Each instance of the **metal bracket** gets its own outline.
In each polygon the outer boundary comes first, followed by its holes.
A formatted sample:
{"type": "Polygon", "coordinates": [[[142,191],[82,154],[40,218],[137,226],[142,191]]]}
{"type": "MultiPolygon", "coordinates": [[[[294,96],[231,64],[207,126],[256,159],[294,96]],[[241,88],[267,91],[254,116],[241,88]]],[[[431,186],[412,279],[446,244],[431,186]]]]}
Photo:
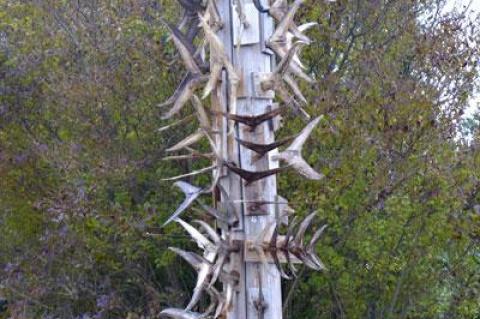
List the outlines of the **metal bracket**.
{"type": "Polygon", "coordinates": [[[262,89],[261,83],[269,78],[270,74],[271,73],[265,72],[252,72],[253,93],[255,98],[273,99],[275,98],[275,94],[273,90],[268,90],[266,91],[262,89]]]}
{"type": "Polygon", "coordinates": [[[257,203],[251,203],[246,205],[246,210],[245,215],[248,216],[266,216],[270,214],[267,208],[263,207],[268,204],[266,203],[259,202],[257,203]]]}

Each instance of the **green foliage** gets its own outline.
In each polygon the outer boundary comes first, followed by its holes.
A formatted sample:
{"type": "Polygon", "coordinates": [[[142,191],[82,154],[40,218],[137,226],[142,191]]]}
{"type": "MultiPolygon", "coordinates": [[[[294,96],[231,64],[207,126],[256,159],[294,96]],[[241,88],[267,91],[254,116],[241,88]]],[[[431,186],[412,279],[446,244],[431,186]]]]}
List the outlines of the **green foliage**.
{"type": "MultiPolygon", "coordinates": [[[[191,270],[168,251],[167,246],[191,247],[192,243],[177,226],[159,227],[181,200],[182,194],[160,179],[201,166],[199,162],[171,163],[161,161],[167,147],[196,128],[192,122],[168,132],[157,132],[158,127],[168,124],[160,119],[161,110],[156,105],[169,97],[184,70],[175,62],[176,53],[158,19],[160,15],[172,18],[179,13],[173,1],[0,1],[0,295],[9,299],[7,318],[153,318],[164,305],[183,304],[193,283],[191,270]]],[[[355,2],[351,1],[321,2],[311,0],[304,7],[302,21],[317,21],[320,25],[310,33],[315,42],[303,52],[311,72],[316,74],[317,82],[311,87],[304,85],[312,114],[325,114],[325,119],[305,146],[305,158],[327,177],[321,182],[305,181],[292,171],[279,177],[279,193],[286,195],[300,216],[317,208],[320,221],[330,224],[318,251],[329,270],[324,273],[303,272],[298,281],[285,283],[286,318],[462,318],[471,319],[480,317],[480,186],[479,117],[459,124],[469,97],[473,94],[478,68],[478,20],[470,21],[461,14],[436,15],[438,1],[355,2]],[[466,132],[470,140],[458,137],[457,132],[466,132]]],[[[305,125],[298,119],[289,118],[279,135],[291,135],[305,125]]],[[[207,175],[194,181],[205,182],[207,175]]]]}

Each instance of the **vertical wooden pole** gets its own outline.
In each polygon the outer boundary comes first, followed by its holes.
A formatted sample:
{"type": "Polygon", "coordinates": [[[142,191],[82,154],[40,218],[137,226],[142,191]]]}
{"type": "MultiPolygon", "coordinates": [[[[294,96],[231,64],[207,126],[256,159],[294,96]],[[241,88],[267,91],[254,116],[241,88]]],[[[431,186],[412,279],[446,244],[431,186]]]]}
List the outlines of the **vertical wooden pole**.
{"type": "MultiPolygon", "coordinates": [[[[237,12],[234,7],[233,0],[217,0],[218,8],[224,25],[219,34],[236,69],[241,71],[242,82],[237,101],[237,115],[258,115],[269,111],[272,106],[271,96],[260,94],[255,88],[255,74],[271,72],[273,58],[265,49],[264,44],[273,31],[273,23],[268,14],[260,13],[250,0],[243,0],[243,10],[249,23],[245,26],[240,47],[237,52],[234,41],[234,32],[238,32],[238,23],[234,22],[237,12]]],[[[273,263],[265,265],[257,261],[253,262],[246,260],[243,249],[239,254],[232,254],[230,267],[238,272],[240,279],[238,290],[235,295],[233,306],[227,316],[228,319],[251,319],[255,318],[282,319],[282,303],[280,274],[273,263]],[[263,311],[256,305],[262,293],[266,307],[263,311]]],[[[275,220],[275,205],[269,204],[254,208],[247,202],[252,201],[275,201],[277,193],[276,176],[274,175],[248,185],[235,174],[225,170],[226,177],[219,182],[227,192],[230,201],[235,201],[234,206],[243,215],[238,231],[234,231],[239,238],[254,240],[265,228],[269,223],[275,220]]],[[[239,145],[236,138],[257,143],[266,144],[274,142],[274,124],[270,121],[264,122],[251,132],[247,126],[236,123],[233,130],[228,126],[232,123],[220,116],[216,120],[216,126],[225,132],[234,132],[222,141],[219,136],[217,142],[221,143],[225,158],[235,163],[241,168],[252,171],[260,171],[277,167],[268,156],[256,161],[254,152],[239,145]]],[[[228,79],[225,73],[223,84],[213,95],[212,108],[226,112],[234,112],[228,104],[228,79]]]]}

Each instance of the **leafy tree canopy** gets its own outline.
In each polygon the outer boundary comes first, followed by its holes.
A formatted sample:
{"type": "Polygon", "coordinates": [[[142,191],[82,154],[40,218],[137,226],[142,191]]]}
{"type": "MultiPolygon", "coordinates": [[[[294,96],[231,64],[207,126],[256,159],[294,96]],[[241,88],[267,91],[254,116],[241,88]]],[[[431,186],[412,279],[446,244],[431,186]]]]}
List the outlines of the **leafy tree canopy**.
{"type": "MultiPolygon", "coordinates": [[[[167,251],[168,246],[190,247],[193,243],[175,226],[159,228],[183,196],[160,179],[202,165],[197,162],[170,163],[161,160],[168,145],[196,129],[193,121],[164,132],[157,129],[170,123],[160,119],[163,111],[156,106],[170,95],[183,74],[178,55],[158,17],[178,20],[178,6],[172,1],[141,0],[31,1],[0,0],[0,296],[9,300],[8,309],[0,314],[7,318],[154,318],[164,305],[183,304],[194,281],[192,271],[167,251]]],[[[310,32],[315,43],[302,53],[317,81],[311,86],[305,86],[311,114],[324,114],[326,119],[305,148],[305,158],[327,176],[322,182],[306,182],[293,174],[281,175],[278,193],[285,195],[300,215],[318,208],[320,219],[330,225],[318,253],[330,270],[321,274],[302,272],[298,279],[284,284],[285,318],[406,318],[480,318],[480,138],[478,117],[462,123],[462,116],[478,82],[479,19],[471,18],[459,9],[452,13],[443,13],[444,0],[337,1],[333,2],[307,0],[301,19],[320,23],[310,32]]],[[[286,116],[280,135],[290,135],[302,126],[301,120],[286,116]]]]}

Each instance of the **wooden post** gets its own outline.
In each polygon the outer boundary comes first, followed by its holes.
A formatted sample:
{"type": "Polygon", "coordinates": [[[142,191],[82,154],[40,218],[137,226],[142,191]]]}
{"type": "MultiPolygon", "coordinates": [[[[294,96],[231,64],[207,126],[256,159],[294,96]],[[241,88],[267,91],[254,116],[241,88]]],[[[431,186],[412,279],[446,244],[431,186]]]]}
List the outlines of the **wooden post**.
{"type": "MultiPolygon", "coordinates": [[[[241,71],[242,80],[238,94],[236,113],[242,115],[258,115],[271,110],[273,95],[258,91],[258,79],[261,74],[271,72],[274,58],[265,47],[265,41],[273,31],[273,20],[265,13],[260,13],[250,0],[242,0],[246,23],[240,39],[236,33],[240,24],[234,0],[218,0],[217,5],[224,25],[219,34],[235,68],[241,71]],[[235,44],[240,44],[238,51],[235,44]]],[[[251,319],[255,318],[272,319],[282,319],[281,279],[279,272],[273,263],[266,264],[246,261],[243,248],[239,253],[232,254],[229,267],[237,271],[240,277],[239,286],[234,298],[233,306],[227,315],[227,319],[251,319]]],[[[235,174],[224,169],[226,176],[220,182],[242,217],[238,231],[234,231],[235,236],[248,240],[254,240],[275,218],[275,204],[266,204],[255,208],[247,202],[257,200],[273,202],[277,199],[276,175],[274,175],[248,185],[235,174]]],[[[238,144],[236,138],[256,143],[267,144],[273,142],[275,125],[272,121],[266,121],[252,131],[245,125],[236,123],[234,129],[228,126],[233,123],[218,115],[215,122],[217,128],[230,133],[225,140],[221,141],[221,137],[217,137],[217,143],[221,143],[225,158],[235,163],[241,168],[252,171],[260,171],[277,167],[277,162],[271,161],[268,155],[257,161],[254,152],[238,144]]],[[[214,109],[232,113],[232,106],[228,104],[228,80],[225,73],[223,84],[213,94],[212,105],[214,109]]],[[[225,197],[219,201],[226,201],[225,197]]]]}
{"type": "Polygon", "coordinates": [[[272,103],[275,90],[283,102],[305,118],[311,118],[301,107],[306,101],[295,80],[295,76],[310,82],[314,82],[303,70],[297,54],[300,47],[311,41],[301,33],[317,24],[309,23],[297,27],[292,20],[303,0],[295,0],[289,8],[282,0],[273,2],[271,10],[266,10],[260,0],[207,0],[200,3],[196,0],[180,0],[185,10],[185,18],[181,24],[193,26],[188,35],[195,38],[198,13],[205,37],[210,46],[211,68],[206,67],[202,48],[195,50],[191,38],[187,38],[181,31],[165,22],[179,51],[188,72],[176,92],[164,105],[173,105],[163,118],[169,118],[180,110],[188,99],[192,99],[192,103],[199,117],[200,129],[166,151],[187,149],[191,154],[174,157],[170,159],[191,158],[198,152],[188,147],[203,137],[208,137],[214,156],[215,165],[188,174],[167,178],[172,181],[215,169],[212,186],[198,187],[183,181],[174,184],[185,193],[185,199],[165,224],[175,220],[184,228],[203,250],[204,257],[176,248],[170,248],[189,263],[199,274],[190,302],[185,309],[167,308],[160,314],[174,318],[203,318],[215,311],[214,318],[242,319],[282,319],[281,276],[289,278],[279,263],[287,262],[291,273],[296,274],[292,263],[300,262],[314,270],[326,269],[313,249],[324,231],[325,225],[316,230],[308,244],[303,237],[316,213],[311,213],[299,224],[290,225],[286,236],[278,235],[278,228],[284,221],[283,213],[293,213],[277,193],[276,174],[290,166],[308,179],[319,180],[324,176],[314,170],[302,157],[302,146],[322,117],[315,118],[294,138],[275,143],[275,131],[279,125],[278,116],[284,110],[272,103]],[[196,220],[205,233],[178,218],[200,195],[212,192],[217,209],[202,206],[209,215],[213,216],[222,232],[220,237],[209,224],[196,220]],[[213,130],[209,128],[210,122],[200,100],[194,93],[205,83],[204,96],[212,95],[213,130]],[[208,293],[211,303],[204,314],[192,311],[202,297],[202,293],[208,293]],[[265,47],[267,43],[281,61],[272,71],[273,54],[265,47]],[[274,147],[292,140],[291,144],[280,153],[274,147]],[[222,294],[213,285],[219,279],[224,283],[222,294]],[[272,19],[265,12],[271,13],[279,22],[274,32],[272,19]],[[288,163],[279,169],[279,161],[288,163]],[[294,43],[293,38],[302,39],[294,43]],[[225,212],[235,216],[224,216],[225,212]],[[282,261],[279,254],[286,256],[282,261]]]}

